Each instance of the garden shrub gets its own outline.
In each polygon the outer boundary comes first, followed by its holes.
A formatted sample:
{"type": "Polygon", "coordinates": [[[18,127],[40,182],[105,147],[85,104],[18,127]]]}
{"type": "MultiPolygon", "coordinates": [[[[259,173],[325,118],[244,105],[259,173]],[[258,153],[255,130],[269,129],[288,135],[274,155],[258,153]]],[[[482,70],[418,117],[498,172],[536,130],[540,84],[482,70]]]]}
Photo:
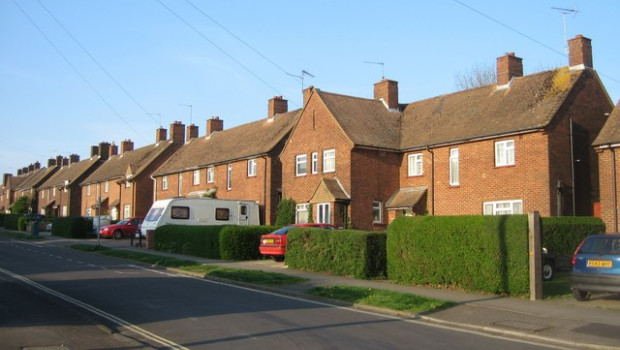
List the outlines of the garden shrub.
{"type": "Polygon", "coordinates": [[[154,233],[154,242],[156,250],[165,251],[172,253],[194,256],[212,259],[220,259],[219,239],[219,235],[224,226],[196,226],[166,225],[157,228],[154,233]]]}
{"type": "Polygon", "coordinates": [[[219,241],[221,259],[230,260],[254,260],[262,257],[259,251],[260,237],[261,235],[270,233],[277,228],[274,226],[225,226],[223,230],[220,232],[219,241]]]}
{"type": "Polygon", "coordinates": [[[84,217],[61,217],[55,219],[52,226],[52,235],[70,238],[88,238],[93,236],[93,225],[92,220],[84,217]]]}
{"type": "Polygon", "coordinates": [[[542,246],[555,254],[571,256],[577,247],[584,238],[590,235],[597,234],[601,234],[605,232],[605,226],[600,218],[590,217],[550,217],[546,218],[542,218],[541,229],[541,234],[542,246]]]}

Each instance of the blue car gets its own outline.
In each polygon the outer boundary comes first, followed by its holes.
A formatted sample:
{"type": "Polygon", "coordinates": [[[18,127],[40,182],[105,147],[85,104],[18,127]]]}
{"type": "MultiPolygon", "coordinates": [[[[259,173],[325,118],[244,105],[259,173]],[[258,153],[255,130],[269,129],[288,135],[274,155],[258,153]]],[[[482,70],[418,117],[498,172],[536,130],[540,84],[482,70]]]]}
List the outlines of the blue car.
{"type": "Polygon", "coordinates": [[[589,299],[592,292],[605,292],[620,293],[620,234],[610,234],[606,235],[594,235],[586,237],[576,250],[572,260],[573,270],[571,274],[571,289],[576,300],[581,301],[585,301],[589,299]]]}

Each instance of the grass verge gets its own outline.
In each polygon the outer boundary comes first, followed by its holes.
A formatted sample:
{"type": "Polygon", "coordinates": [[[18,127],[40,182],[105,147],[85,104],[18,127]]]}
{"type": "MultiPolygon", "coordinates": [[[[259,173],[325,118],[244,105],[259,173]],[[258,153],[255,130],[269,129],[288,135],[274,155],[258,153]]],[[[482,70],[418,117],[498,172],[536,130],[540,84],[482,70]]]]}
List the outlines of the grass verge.
{"type": "Polygon", "coordinates": [[[1,234],[6,237],[14,239],[23,240],[45,240],[45,237],[43,237],[39,235],[33,235],[30,233],[25,233],[10,232],[2,231],[1,234]]]}
{"type": "Polygon", "coordinates": [[[571,298],[573,297],[572,292],[570,288],[570,272],[558,272],[553,280],[543,282],[543,293],[544,299],[550,299],[571,298]]]}
{"type": "Polygon", "coordinates": [[[372,306],[413,313],[426,313],[455,306],[454,302],[433,299],[410,294],[386,290],[349,286],[332,286],[330,287],[319,287],[311,289],[306,292],[311,295],[353,303],[372,306]]]}
{"type": "Polygon", "coordinates": [[[96,252],[103,255],[150,264],[163,267],[168,267],[190,272],[200,274],[204,277],[208,276],[215,277],[242,282],[268,286],[279,286],[295,284],[307,281],[306,279],[279,273],[274,273],[256,270],[249,270],[225,268],[215,265],[210,265],[202,264],[196,261],[145,253],[121,250],[117,250],[101,246],[84,244],[71,246],[72,249],[91,252],[96,252]]]}

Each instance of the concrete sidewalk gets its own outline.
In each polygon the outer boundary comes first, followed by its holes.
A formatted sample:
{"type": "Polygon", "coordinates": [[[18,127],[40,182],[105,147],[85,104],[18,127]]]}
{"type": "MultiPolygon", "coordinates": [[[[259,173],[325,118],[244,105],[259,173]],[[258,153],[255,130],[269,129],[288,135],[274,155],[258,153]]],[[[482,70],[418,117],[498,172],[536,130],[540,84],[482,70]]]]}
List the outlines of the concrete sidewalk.
{"type": "MultiPolygon", "coordinates": [[[[184,256],[160,252],[130,245],[128,239],[118,240],[101,240],[101,245],[112,248],[131,250],[195,260],[202,263],[234,268],[258,270],[294,275],[309,279],[305,283],[273,289],[284,293],[302,296],[307,289],[318,286],[348,285],[399,291],[458,303],[455,307],[425,315],[397,314],[403,317],[412,317],[425,322],[492,334],[539,341],[555,345],[561,348],[590,349],[620,349],[620,295],[595,295],[589,302],[577,302],[572,299],[562,299],[546,301],[532,301],[508,297],[470,293],[459,291],[418,286],[399,285],[384,281],[361,280],[350,278],[288,269],[283,263],[278,263],[271,260],[245,261],[223,261],[184,256]]],[[[40,244],[63,246],[79,243],[96,244],[96,239],[84,241],[51,237],[40,244]]],[[[372,311],[398,314],[387,310],[381,310],[371,307],[372,311]]]]}

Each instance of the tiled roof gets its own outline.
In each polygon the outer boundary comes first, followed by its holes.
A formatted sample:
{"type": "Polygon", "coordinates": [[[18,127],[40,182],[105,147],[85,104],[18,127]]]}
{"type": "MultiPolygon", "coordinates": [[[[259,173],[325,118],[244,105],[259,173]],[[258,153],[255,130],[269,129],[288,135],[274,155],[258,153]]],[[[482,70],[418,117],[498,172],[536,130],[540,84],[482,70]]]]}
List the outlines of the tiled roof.
{"type": "Polygon", "coordinates": [[[173,146],[173,143],[169,141],[161,141],[156,143],[117,155],[111,157],[107,160],[89,176],[81,184],[89,184],[116,179],[124,178],[124,177],[129,166],[134,177],[140,174],[142,170],[156,160],[164,151],[173,146]]]}
{"type": "Polygon", "coordinates": [[[45,168],[41,168],[27,174],[27,178],[15,189],[24,189],[35,188],[47,177],[53,172],[57,170],[55,166],[53,167],[45,168]]]}
{"type": "Polygon", "coordinates": [[[264,154],[270,151],[283,139],[289,134],[293,126],[299,117],[301,110],[291,112],[279,114],[270,119],[263,119],[211,134],[213,135],[193,139],[181,146],[170,159],[166,162],[155,172],[154,177],[207,166],[264,154]]]}
{"type": "Polygon", "coordinates": [[[547,126],[577,81],[588,70],[570,70],[566,67],[521,77],[513,78],[508,88],[498,89],[495,84],[441,96],[409,104],[403,112],[403,124],[401,135],[400,149],[404,150],[454,142],[458,142],[510,133],[532,130],[547,126]]]}
{"type": "Polygon", "coordinates": [[[386,203],[386,209],[395,209],[410,208],[416,205],[424,195],[428,189],[425,187],[410,187],[408,188],[401,188],[395,191],[395,193],[390,197],[386,203]]]}
{"type": "Polygon", "coordinates": [[[595,146],[600,146],[608,144],[613,144],[620,143],[620,101],[615,107],[609,116],[606,123],[595,140],[593,144],[595,146]]]}
{"type": "Polygon", "coordinates": [[[377,100],[353,97],[330,93],[315,89],[316,92],[336,119],[343,130],[349,137],[356,146],[379,147],[379,148],[396,149],[399,147],[399,134],[401,113],[387,110],[383,102],[377,100]]]}
{"type": "Polygon", "coordinates": [[[70,164],[66,166],[62,166],[59,170],[40,186],[40,189],[49,188],[64,185],[65,181],[69,181],[70,185],[74,183],[87,171],[98,162],[100,158],[99,156],[95,156],[81,161],[76,163],[70,164]]]}

